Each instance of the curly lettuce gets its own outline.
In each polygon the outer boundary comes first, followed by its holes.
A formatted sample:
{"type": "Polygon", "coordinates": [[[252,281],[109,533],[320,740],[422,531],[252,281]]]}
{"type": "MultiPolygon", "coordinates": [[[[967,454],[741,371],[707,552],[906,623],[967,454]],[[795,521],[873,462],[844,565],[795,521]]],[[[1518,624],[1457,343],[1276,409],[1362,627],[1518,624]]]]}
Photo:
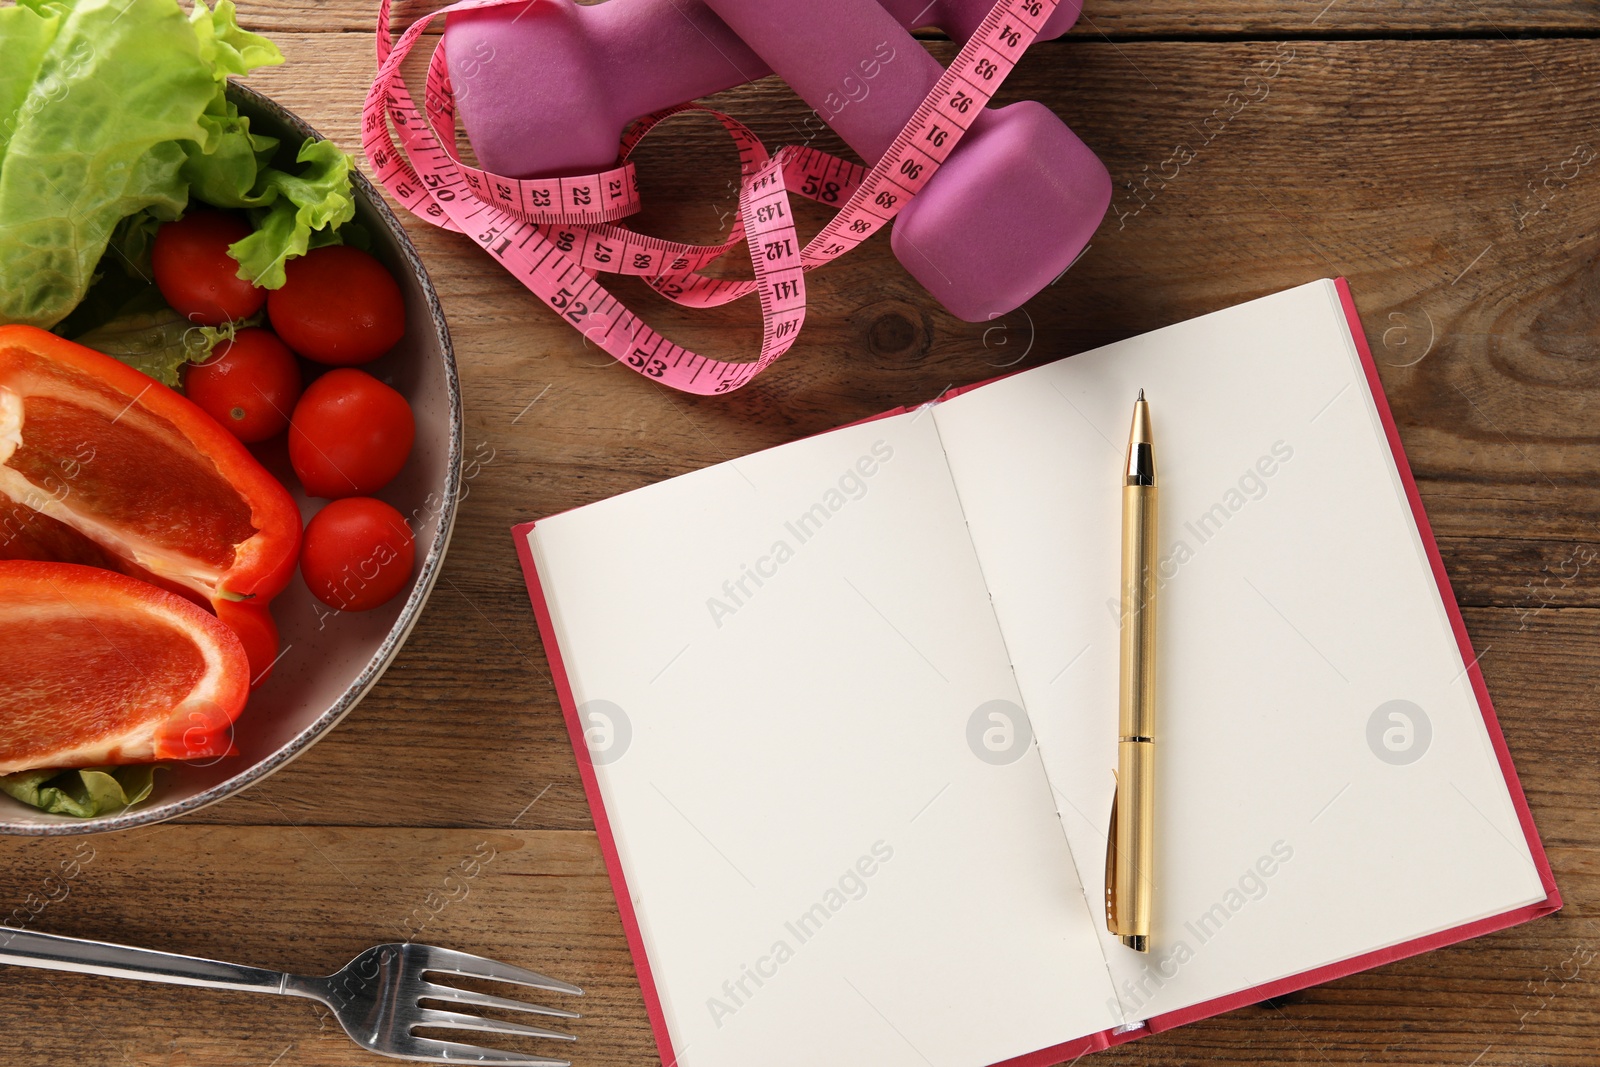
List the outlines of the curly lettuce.
{"type": "MultiPolygon", "coordinates": [[[[184,146],[189,159],[184,172],[193,195],[217,207],[247,209],[256,232],[229,247],[240,268],[237,275],[267,289],[284,285],[284,262],[320,244],[335,243],[337,228],[354,219],[355,203],[350,177],[352,158],[328,142],[309,139],[300,147],[295,162],[306,165],[294,174],[270,165],[277,148],[277,139],[250,132],[249,120],[220,92],[201,117],[206,140],[184,146]]],[[[281,56],[268,40],[238,29],[231,0],[220,0],[214,13],[202,18],[203,4],[196,4],[196,25],[203,55],[212,63],[219,83],[270,62],[282,62],[281,56]]]]}
{"type": "Polygon", "coordinates": [[[239,28],[233,0],[219,0],[214,9],[199,0],[186,15],[173,0],[22,0],[0,12],[0,214],[0,320],[54,328],[84,301],[93,283],[112,272],[150,280],[123,247],[129,235],[148,237],[157,222],[178,218],[192,196],[220,207],[246,209],[259,231],[232,248],[241,276],[269,288],[283,284],[283,261],[318,244],[338,240],[333,231],[354,216],[349,157],[330,145],[309,141],[301,148],[295,173],[272,166],[279,147],[275,138],[255,133],[226,94],[227,79],[284,60],[271,40],[239,28]]]}
{"type": "Polygon", "coordinates": [[[326,141],[306,140],[297,156],[297,162],[307,165],[298,175],[269,168],[263,171],[250,205],[254,232],[229,247],[229,252],[240,264],[239,276],[270,290],[284,285],[286,259],[303,254],[310,248],[343,240],[338,230],[354,218],[355,202],[349,176],[353,165],[350,156],[326,141]]]}

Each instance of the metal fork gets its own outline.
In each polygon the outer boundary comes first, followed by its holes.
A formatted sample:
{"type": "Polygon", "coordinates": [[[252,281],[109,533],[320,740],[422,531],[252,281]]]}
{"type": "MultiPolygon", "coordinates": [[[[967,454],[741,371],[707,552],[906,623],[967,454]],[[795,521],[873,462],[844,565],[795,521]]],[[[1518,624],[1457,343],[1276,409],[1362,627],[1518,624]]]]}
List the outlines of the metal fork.
{"type": "Polygon", "coordinates": [[[375,1053],[413,1061],[496,1064],[511,1067],[570,1067],[568,1061],[416,1036],[412,1030],[423,1027],[518,1035],[573,1041],[573,1035],[518,1023],[422,1006],[423,1000],[575,1019],[579,1014],[430,982],[422,976],[428,972],[502,981],[549,991],[581,995],[580,988],[527,970],[466,953],[414,943],[391,943],[368,948],[340,970],[326,977],[309,977],[158,951],[23,930],[0,929],[0,964],[210,988],[292,995],[316,1000],[329,1008],[352,1040],[375,1053]]]}

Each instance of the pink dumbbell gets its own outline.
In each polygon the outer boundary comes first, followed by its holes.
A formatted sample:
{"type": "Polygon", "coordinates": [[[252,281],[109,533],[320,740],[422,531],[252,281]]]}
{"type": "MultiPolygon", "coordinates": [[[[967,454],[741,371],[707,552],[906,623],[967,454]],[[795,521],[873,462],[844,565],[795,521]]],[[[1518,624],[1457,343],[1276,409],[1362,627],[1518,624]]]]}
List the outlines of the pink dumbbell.
{"type": "MultiPolygon", "coordinates": [[[[976,29],[992,5],[991,0],[834,0],[823,3],[701,3],[696,0],[616,0],[582,7],[567,0],[537,0],[526,7],[503,7],[448,15],[444,44],[464,125],[479,161],[491,171],[517,177],[585,173],[612,165],[623,128],[641,115],[766,75],[771,58],[795,90],[870,164],[878,161],[943,70],[909,34],[906,26],[937,25],[959,42],[976,29]],[[874,74],[861,96],[854,93],[868,69],[874,74]]],[[[1101,162],[1048,109],[1032,101],[981,114],[955,153],[895,221],[891,245],[904,266],[953,313],[970,321],[986,321],[1014,309],[1060,274],[1081,251],[1109,205],[1111,183],[1101,162]]],[[[1044,28],[1041,38],[1064,33],[1077,18],[1081,0],[1063,0],[1044,28]]]]}
{"type": "MultiPolygon", "coordinates": [[[[582,6],[570,0],[535,0],[528,4],[448,14],[443,43],[465,130],[481,165],[494,173],[523,178],[590,173],[613,166],[624,129],[638,117],[766,76],[772,72],[701,0],[616,0],[582,6]]],[[[991,9],[994,0],[877,0],[905,27],[935,26],[963,44],[991,9]]],[[[1062,0],[1041,34],[1041,39],[1064,34],[1077,19],[1082,0],[1062,0]]],[[[847,101],[863,80],[858,69],[849,81],[829,89],[847,101]]],[[[825,119],[833,110],[816,106],[825,119]]]]}
{"type": "MultiPolygon", "coordinates": [[[[941,168],[895,219],[891,245],[904,267],[953,313],[969,321],[984,321],[1012,311],[1063,272],[1085,246],[1110,202],[1110,178],[1101,162],[1051,111],[1035,101],[1026,101],[981,113],[941,168]]],[[[867,96],[832,118],[833,128],[871,165],[883,155],[944,71],[875,0],[707,0],[707,5],[814,108],[855,66],[857,57],[880,41],[890,41],[898,58],[883,67],[867,96]]]]}

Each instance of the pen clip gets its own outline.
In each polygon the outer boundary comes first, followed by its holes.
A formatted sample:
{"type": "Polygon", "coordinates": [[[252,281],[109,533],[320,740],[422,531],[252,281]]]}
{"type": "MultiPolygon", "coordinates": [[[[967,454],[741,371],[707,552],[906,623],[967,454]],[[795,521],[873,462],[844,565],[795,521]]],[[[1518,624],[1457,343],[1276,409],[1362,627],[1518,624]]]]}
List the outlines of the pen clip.
{"type": "MultiPolygon", "coordinates": [[[[1107,929],[1114,934],[1119,934],[1117,915],[1116,858],[1117,824],[1117,796],[1114,788],[1107,839],[1105,878],[1105,909],[1107,929]]],[[[1114,783],[1117,772],[1113,771],[1114,783]]]]}

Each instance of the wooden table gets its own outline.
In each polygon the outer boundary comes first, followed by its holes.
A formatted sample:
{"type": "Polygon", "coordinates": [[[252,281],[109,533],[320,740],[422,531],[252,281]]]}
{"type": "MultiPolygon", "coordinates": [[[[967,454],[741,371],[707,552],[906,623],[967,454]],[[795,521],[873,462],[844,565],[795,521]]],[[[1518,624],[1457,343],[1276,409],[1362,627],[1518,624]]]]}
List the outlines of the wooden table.
{"type": "MultiPolygon", "coordinates": [[[[0,841],[0,904],[19,907],[66,858],[81,860],[69,893],[32,921],[37,928],[312,972],[331,970],[366,945],[408,934],[546,970],[589,989],[578,1052],[585,1067],[654,1063],[656,1052],[510,540],[509,526],[990,377],[1322,276],[1347,275],[1566,905],[1557,916],[1123,1046],[1096,1062],[1157,1065],[1368,1062],[1493,1067],[1600,1063],[1600,855],[1594,707],[1600,664],[1600,29],[1593,0],[1475,0],[1449,5],[1407,0],[1094,0],[1069,38],[1035,46],[1002,95],[1046,101],[1104,158],[1117,184],[1113,209],[1078,265],[1022,310],[986,326],[949,317],[895,263],[883,234],[809,281],[813,310],[798,348],[743,392],[711,400],[670,393],[608,362],[465,240],[410,221],[450,320],[462,373],[469,480],[445,571],[408,646],[362,705],[313,751],[256,789],[180,822],[109,837],[0,841]],[[444,882],[467,856],[494,854],[458,901],[444,882]]],[[[375,1064],[305,1002],[7,971],[0,980],[5,1064],[260,1066],[375,1064]]],[[[359,151],[358,110],[373,67],[370,0],[243,0],[245,23],[272,33],[289,61],[250,80],[347,148],[359,151]]],[[[709,238],[734,202],[732,152],[712,123],[683,119],[678,136],[647,147],[640,169],[647,203],[681,192],[683,207],[651,209],[641,226],[669,237],[709,238]]],[[[752,306],[684,316],[635,286],[622,291],[676,339],[717,356],[745,357],[759,338],[752,306]]],[[[771,143],[792,141],[807,109],[773,79],[722,99],[771,143]]]]}

